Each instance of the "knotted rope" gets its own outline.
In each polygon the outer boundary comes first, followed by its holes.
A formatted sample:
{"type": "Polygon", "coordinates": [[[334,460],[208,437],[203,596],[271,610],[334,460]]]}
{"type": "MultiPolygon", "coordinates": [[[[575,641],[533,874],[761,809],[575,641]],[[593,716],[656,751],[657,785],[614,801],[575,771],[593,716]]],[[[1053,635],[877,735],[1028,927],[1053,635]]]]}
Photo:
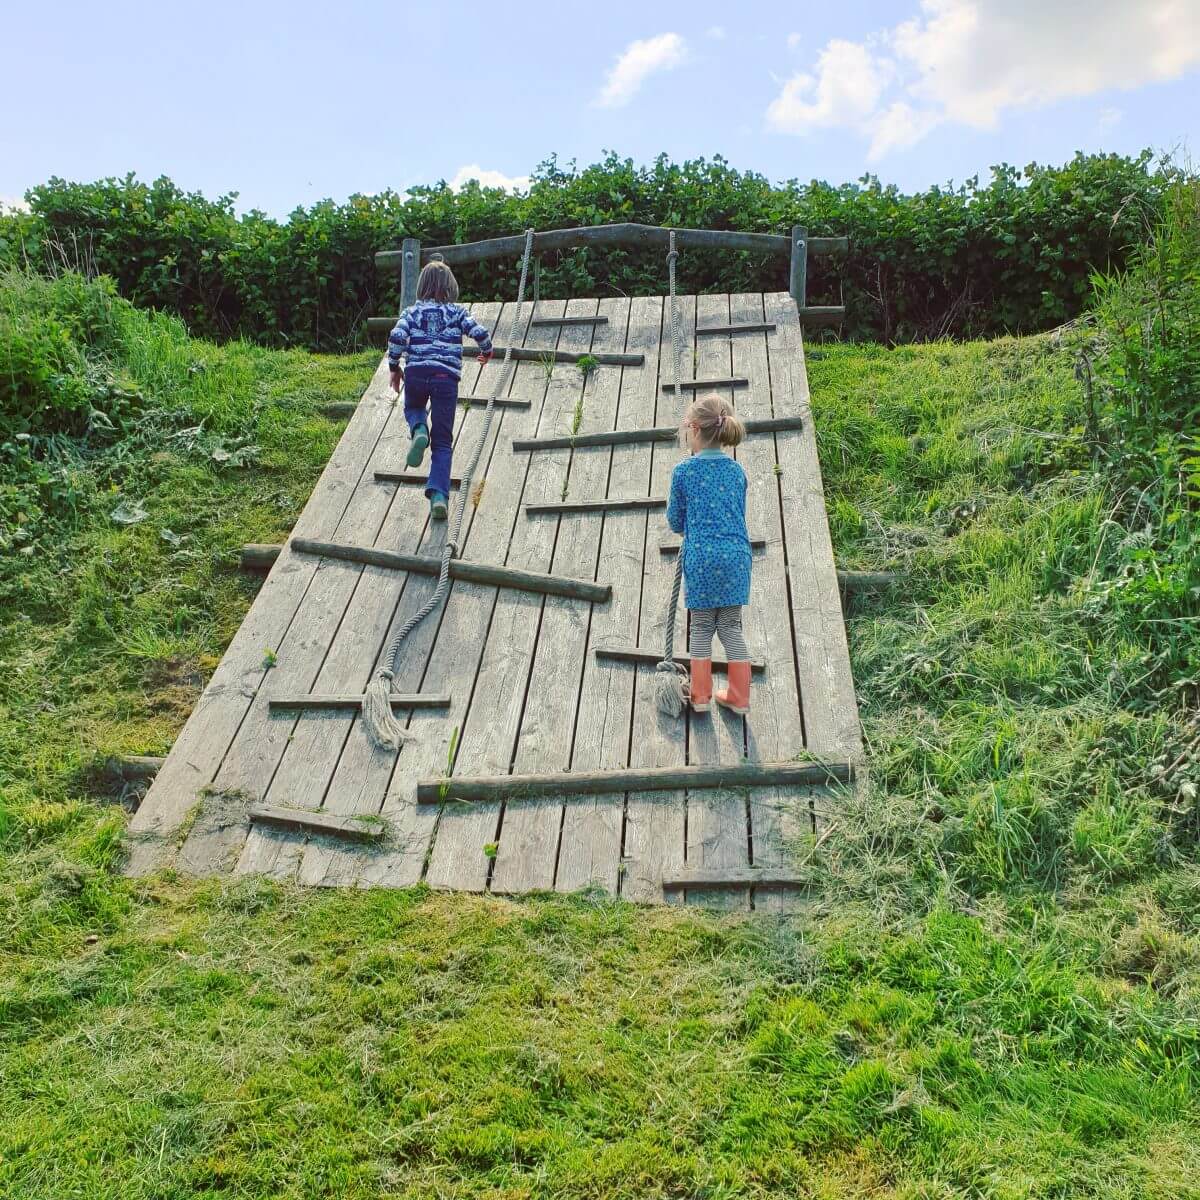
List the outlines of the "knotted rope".
{"type": "Polygon", "coordinates": [[[489,436],[497,399],[507,384],[513,363],[512,350],[517,340],[518,327],[533,245],[534,230],[529,228],[526,232],[516,304],[500,370],[488,399],[482,432],[460,484],[458,500],[447,540],[443,549],[437,585],[433,594],[394,634],[381,660],[381,667],[363,697],[363,722],[370,740],[381,749],[397,750],[404,741],[416,739],[394,718],[390,698],[401,646],[411,631],[443,601],[448,590],[450,561],[457,556],[462,523],[474,476],[489,436]]]}
{"type": "MultiPolygon", "coordinates": [[[[675,662],[673,652],[677,610],[681,589],[683,565],[683,545],[681,544],[677,557],[670,601],[665,620],[665,636],[664,659],[656,665],[655,694],[659,709],[669,716],[677,717],[682,714],[690,695],[688,672],[675,662]]],[[[675,230],[670,230],[668,264],[675,413],[677,419],[682,418],[680,374],[682,351],[681,323],[676,292],[676,262],[678,255],[675,245],[675,230]]]]}

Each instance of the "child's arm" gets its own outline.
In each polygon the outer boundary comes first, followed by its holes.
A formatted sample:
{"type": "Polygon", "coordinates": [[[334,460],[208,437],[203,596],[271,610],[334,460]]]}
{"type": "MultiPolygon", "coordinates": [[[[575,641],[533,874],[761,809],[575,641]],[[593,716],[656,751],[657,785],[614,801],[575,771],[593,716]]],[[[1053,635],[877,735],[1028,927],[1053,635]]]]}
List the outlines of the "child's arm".
{"type": "Polygon", "coordinates": [[[477,342],[480,352],[479,359],[480,363],[486,363],[493,356],[493,345],[488,331],[471,317],[467,309],[461,308],[461,327],[464,333],[472,338],[477,342]]]}
{"type": "Polygon", "coordinates": [[[408,311],[406,308],[400,315],[388,338],[388,357],[390,372],[390,383],[392,390],[398,393],[403,379],[403,371],[401,365],[401,358],[408,350],[411,337],[411,328],[408,322],[408,311]]]}
{"type": "Polygon", "coordinates": [[[667,513],[667,520],[670,527],[674,532],[682,535],[685,529],[686,517],[686,499],[684,491],[681,471],[682,463],[673,470],[667,513]]]}

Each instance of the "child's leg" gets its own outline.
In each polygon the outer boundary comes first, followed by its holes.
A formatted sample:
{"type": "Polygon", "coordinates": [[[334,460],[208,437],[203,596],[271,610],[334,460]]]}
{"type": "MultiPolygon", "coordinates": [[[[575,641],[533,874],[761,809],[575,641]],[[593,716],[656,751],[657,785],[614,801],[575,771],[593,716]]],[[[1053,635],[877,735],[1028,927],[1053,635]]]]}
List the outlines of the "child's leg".
{"type": "Polygon", "coordinates": [[[742,623],[742,606],[728,606],[713,611],[715,615],[716,630],[728,658],[731,662],[748,660],[749,656],[744,637],[742,623]]]}
{"type": "Polygon", "coordinates": [[[431,427],[431,464],[426,491],[427,497],[437,493],[448,498],[451,488],[450,484],[454,425],[458,395],[458,380],[448,372],[439,372],[431,378],[430,387],[432,416],[431,427]]]}
{"type": "Polygon", "coordinates": [[[411,432],[420,426],[428,427],[428,405],[430,397],[429,383],[427,373],[414,367],[406,372],[404,382],[404,416],[411,432]]]}
{"type": "Polygon", "coordinates": [[[712,641],[716,625],[718,609],[694,609],[690,611],[691,625],[689,643],[690,654],[693,659],[711,659],[712,641]]]}

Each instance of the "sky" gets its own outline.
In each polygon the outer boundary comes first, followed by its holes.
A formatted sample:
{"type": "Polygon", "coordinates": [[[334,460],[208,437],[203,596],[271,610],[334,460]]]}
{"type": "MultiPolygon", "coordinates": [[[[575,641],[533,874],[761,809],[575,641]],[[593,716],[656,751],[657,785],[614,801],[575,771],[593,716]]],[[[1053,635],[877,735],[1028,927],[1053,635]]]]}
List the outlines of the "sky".
{"type": "Polygon", "coordinates": [[[14,4],[6,14],[1,101],[9,115],[0,126],[0,204],[18,203],[26,189],[53,176],[82,181],[134,172],[147,181],[161,175],[211,196],[236,191],[240,212],[256,207],[280,218],[301,203],[470,178],[516,188],[550,155],[585,166],[609,150],[645,163],[663,151],[675,160],[722,155],[735,167],[779,179],[846,181],[870,172],[909,191],[962,180],[996,163],[1063,162],[1077,150],[1133,153],[1144,147],[1186,155],[1200,147],[1200,0],[843,0],[836,4],[616,1],[600,6],[538,2],[503,7],[347,0],[340,5],[268,0],[84,4],[14,4]]]}

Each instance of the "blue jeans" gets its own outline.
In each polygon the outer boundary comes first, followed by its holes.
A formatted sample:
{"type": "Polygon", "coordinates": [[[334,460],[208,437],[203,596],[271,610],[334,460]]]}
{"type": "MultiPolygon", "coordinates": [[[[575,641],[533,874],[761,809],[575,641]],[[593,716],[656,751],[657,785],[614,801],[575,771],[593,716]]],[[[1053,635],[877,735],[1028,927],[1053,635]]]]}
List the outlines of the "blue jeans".
{"type": "Polygon", "coordinates": [[[458,378],[448,371],[430,367],[410,367],[404,374],[405,415],[410,431],[421,425],[427,425],[430,435],[431,461],[425,494],[431,497],[435,492],[449,498],[455,414],[458,400],[458,378]],[[429,416],[428,409],[432,409],[432,422],[429,416]]]}

